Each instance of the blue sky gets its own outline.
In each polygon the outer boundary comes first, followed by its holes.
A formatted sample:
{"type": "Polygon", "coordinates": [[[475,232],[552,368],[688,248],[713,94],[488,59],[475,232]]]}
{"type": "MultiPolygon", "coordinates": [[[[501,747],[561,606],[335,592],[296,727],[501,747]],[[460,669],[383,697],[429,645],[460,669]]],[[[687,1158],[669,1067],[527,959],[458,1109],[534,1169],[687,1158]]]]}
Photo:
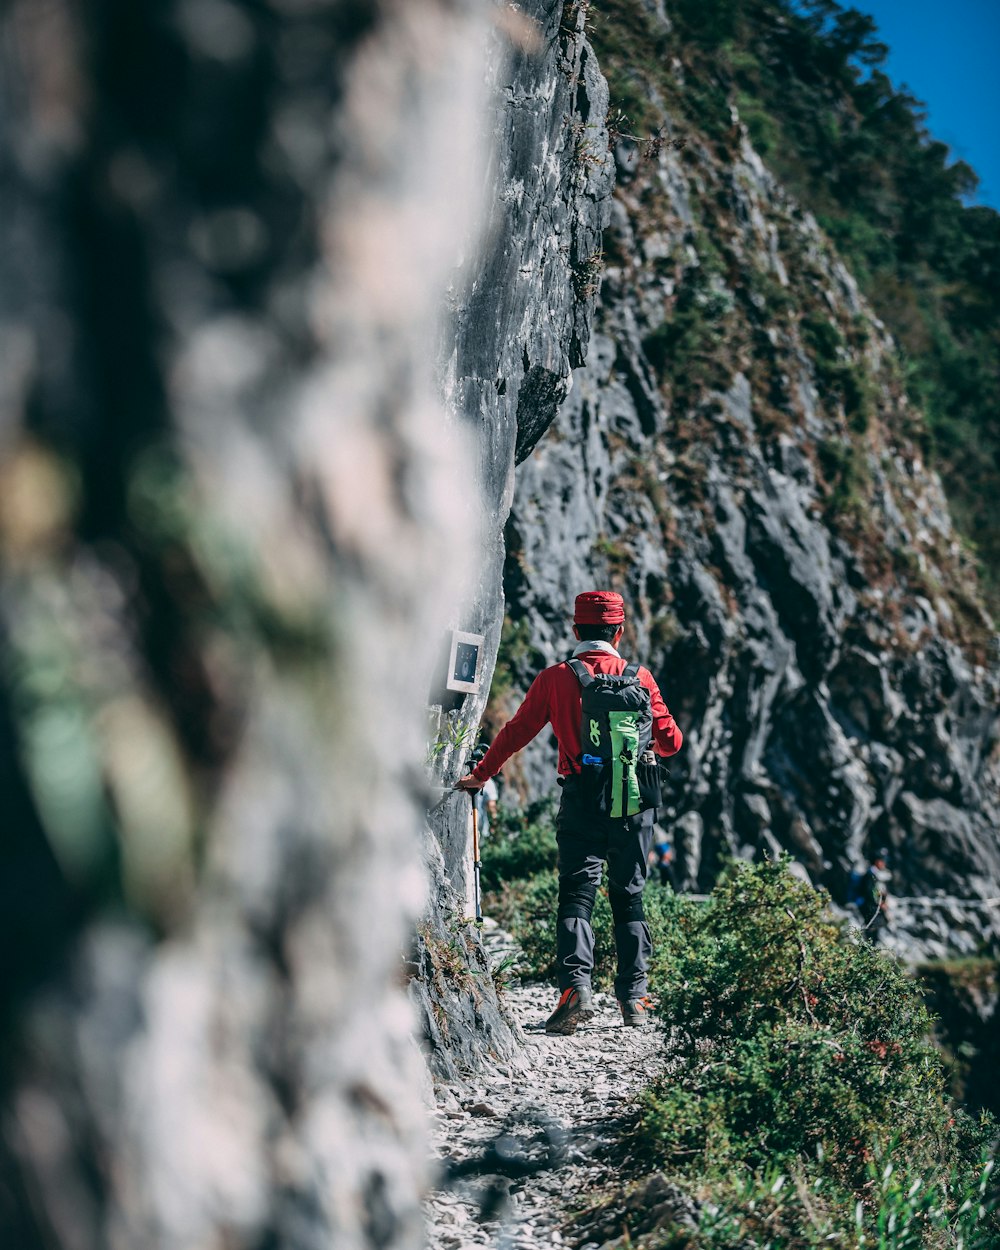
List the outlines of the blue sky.
{"type": "Polygon", "coordinates": [[[844,7],[853,7],[872,15],[890,52],[883,68],[897,87],[903,84],[927,106],[927,126],[933,136],[948,144],[955,158],[967,161],[981,178],[975,201],[1000,208],[1000,0],[840,0],[844,7]]]}

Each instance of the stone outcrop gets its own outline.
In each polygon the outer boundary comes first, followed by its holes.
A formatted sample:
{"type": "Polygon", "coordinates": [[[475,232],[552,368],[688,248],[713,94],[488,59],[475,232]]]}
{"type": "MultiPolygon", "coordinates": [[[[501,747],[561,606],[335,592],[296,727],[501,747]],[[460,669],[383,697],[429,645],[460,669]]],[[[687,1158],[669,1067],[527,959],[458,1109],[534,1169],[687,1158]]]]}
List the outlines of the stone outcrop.
{"type": "Polygon", "coordinates": [[[895,896],[891,894],[892,885],[889,881],[891,927],[880,935],[880,941],[887,948],[905,959],[918,955],[925,960],[972,959],[991,956],[995,959],[1000,952],[1000,897],[985,899],[954,898],[939,893],[921,896],[895,896]]]}
{"type": "MultiPolygon", "coordinates": [[[[485,246],[455,273],[441,348],[441,384],[457,425],[472,431],[479,469],[469,483],[481,509],[482,548],[474,589],[451,624],[486,637],[483,692],[432,706],[431,737],[433,782],[447,788],[464,771],[486,701],[504,617],[503,530],[513,496],[515,464],[527,457],[557,414],[586,355],[614,176],[606,129],[607,88],[584,32],[585,7],[532,1],[507,12],[490,53],[492,104],[485,246]]],[[[412,989],[424,1023],[432,1070],[453,1077],[457,1066],[474,1066],[486,1051],[507,1056],[518,1043],[485,973],[477,934],[463,921],[472,915],[469,797],[432,791],[430,865],[433,903],[418,934],[415,967],[424,970],[412,989]],[[442,1024],[452,1019],[447,1040],[442,1035],[442,1024]]]]}

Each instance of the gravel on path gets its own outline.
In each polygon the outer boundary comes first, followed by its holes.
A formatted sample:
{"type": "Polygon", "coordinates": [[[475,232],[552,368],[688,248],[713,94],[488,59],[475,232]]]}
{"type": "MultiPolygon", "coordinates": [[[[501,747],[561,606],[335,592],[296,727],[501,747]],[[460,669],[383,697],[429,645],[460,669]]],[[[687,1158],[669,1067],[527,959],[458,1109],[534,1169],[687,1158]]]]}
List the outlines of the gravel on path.
{"type": "Polygon", "coordinates": [[[431,1250],[456,1250],[484,1246],[505,1250],[528,1250],[562,1244],[561,1227],[577,1212],[590,1205],[599,1192],[620,1182],[624,1132],[635,1120],[634,1098],[661,1066],[665,1033],[656,1022],[641,1028],[624,1026],[614,996],[595,993],[596,1016],[571,1036],[551,1036],[544,1033],[544,1022],[556,1005],[557,989],[532,983],[506,989],[507,1001],[525,1036],[525,1046],[513,1062],[476,1075],[467,1087],[443,1086],[437,1090],[433,1140],[446,1179],[427,1201],[428,1243],[431,1250]]]}

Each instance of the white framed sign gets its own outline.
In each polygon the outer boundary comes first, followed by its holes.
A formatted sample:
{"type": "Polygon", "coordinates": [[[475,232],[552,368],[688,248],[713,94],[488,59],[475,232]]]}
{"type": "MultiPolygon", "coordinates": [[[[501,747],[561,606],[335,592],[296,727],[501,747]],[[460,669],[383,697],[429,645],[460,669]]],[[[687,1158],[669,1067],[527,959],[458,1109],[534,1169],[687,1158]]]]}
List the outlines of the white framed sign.
{"type": "Polygon", "coordinates": [[[448,665],[446,686],[449,690],[467,693],[478,693],[480,686],[480,677],[485,636],[454,630],[452,634],[452,640],[448,665]]]}

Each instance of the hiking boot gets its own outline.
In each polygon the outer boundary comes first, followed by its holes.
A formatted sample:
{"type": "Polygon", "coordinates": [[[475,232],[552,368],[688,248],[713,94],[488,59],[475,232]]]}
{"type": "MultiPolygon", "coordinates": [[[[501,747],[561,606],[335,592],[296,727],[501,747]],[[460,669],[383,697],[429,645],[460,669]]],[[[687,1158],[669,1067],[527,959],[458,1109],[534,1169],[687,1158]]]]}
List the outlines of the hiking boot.
{"type": "Polygon", "coordinates": [[[625,1026],[644,1027],[650,1023],[653,1006],[652,1001],[647,995],[639,998],[624,1000],[618,1000],[625,1026]]]}
{"type": "Polygon", "coordinates": [[[545,1023],[545,1032],[551,1034],[569,1035],[574,1033],[579,1025],[591,1019],[596,1013],[593,1003],[592,992],[589,987],[572,987],[563,991],[555,1010],[545,1023]]]}

